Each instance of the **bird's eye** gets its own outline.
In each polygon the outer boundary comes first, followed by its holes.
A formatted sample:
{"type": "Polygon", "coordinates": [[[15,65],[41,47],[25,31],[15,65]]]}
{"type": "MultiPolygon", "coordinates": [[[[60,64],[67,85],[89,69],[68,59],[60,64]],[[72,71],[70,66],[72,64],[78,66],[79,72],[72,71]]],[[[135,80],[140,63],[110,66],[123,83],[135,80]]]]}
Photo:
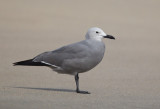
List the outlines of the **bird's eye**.
{"type": "Polygon", "coordinates": [[[96,33],[99,33],[97,30],[96,33]]]}

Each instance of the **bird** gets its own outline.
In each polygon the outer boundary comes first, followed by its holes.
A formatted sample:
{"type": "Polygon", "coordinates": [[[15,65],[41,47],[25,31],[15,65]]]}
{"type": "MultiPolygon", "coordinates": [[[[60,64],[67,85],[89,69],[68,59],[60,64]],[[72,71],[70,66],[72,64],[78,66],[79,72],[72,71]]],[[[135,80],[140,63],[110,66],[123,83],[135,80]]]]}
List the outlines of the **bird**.
{"type": "Polygon", "coordinates": [[[56,72],[62,74],[66,74],[73,75],[75,79],[76,86],[76,90],[75,92],[82,94],[89,94],[91,93],[87,91],[83,91],[79,89],[79,74],[82,73],[89,71],[101,62],[104,56],[105,50],[105,45],[103,41],[101,40],[104,38],[114,39],[116,38],[111,35],[106,34],[101,28],[95,27],[91,27],[93,28],[89,28],[85,36],[85,40],[84,40],[61,47],[52,51],[48,51],[40,54],[33,58],[26,60],[13,63],[14,66],[20,65],[25,66],[46,66],[52,69],[56,72]]]}

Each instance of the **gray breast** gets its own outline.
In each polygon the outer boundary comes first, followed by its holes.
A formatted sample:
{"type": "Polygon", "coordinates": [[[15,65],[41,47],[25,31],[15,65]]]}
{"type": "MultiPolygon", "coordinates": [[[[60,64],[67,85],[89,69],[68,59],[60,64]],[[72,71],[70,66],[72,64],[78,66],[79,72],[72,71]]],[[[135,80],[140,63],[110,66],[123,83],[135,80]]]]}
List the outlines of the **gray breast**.
{"type": "Polygon", "coordinates": [[[68,59],[63,62],[62,68],[64,69],[65,73],[72,73],[76,72],[80,73],[85,72],[92,69],[93,68],[98,64],[100,63],[104,55],[105,50],[105,46],[103,42],[96,41],[92,40],[88,40],[82,44],[85,45],[82,51],[77,54],[78,56],[78,58],[68,59]]]}

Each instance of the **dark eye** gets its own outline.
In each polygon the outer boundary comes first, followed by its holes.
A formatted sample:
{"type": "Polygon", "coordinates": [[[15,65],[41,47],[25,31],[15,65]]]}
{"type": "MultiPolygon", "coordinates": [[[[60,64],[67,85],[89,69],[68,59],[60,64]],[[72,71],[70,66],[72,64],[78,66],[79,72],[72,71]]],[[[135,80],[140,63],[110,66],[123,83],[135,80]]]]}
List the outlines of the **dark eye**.
{"type": "Polygon", "coordinates": [[[97,30],[96,33],[99,33],[97,30]]]}

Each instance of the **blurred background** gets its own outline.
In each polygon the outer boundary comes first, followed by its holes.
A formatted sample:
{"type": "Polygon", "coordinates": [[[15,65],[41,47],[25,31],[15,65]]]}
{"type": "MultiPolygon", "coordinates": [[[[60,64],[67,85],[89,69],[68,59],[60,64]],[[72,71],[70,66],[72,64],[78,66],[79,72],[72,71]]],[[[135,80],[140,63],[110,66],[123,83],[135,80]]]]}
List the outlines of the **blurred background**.
{"type": "Polygon", "coordinates": [[[160,11],[160,0],[79,0],[68,0],[64,1],[58,0],[0,0],[0,58],[1,62],[0,67],[0,108],[8,109],[33,108],[52,108],[54,107],[58,109],[69,108],[90,108],[95,109],[99,108],[122,109],[152,109],[159,109],[160,105],[160,73],[160,11]],[[106,52],[103,61],[94,69],[84,74],[80,75],[80,88],[91,91],[92,95],[78,95],[74,92],[70,93],[56,91],[32,90],[20,88],[13,88],[16,87],[37,88],[74,89],[75,85],[73,77],[66,75],[58,75],[47,68],[27,67],[12,67],[13,62],[32,58],[38,54],[47,51],[53,50],[64,45],[83,40],[87,31],[91,27],[98,27],[104,30],[108,34],[113,35],[116,39],[115,41],[111,40],[104,40],[106,47],[106,52]],[[63,98],[68,98],[68,100],[63,98]]]}

